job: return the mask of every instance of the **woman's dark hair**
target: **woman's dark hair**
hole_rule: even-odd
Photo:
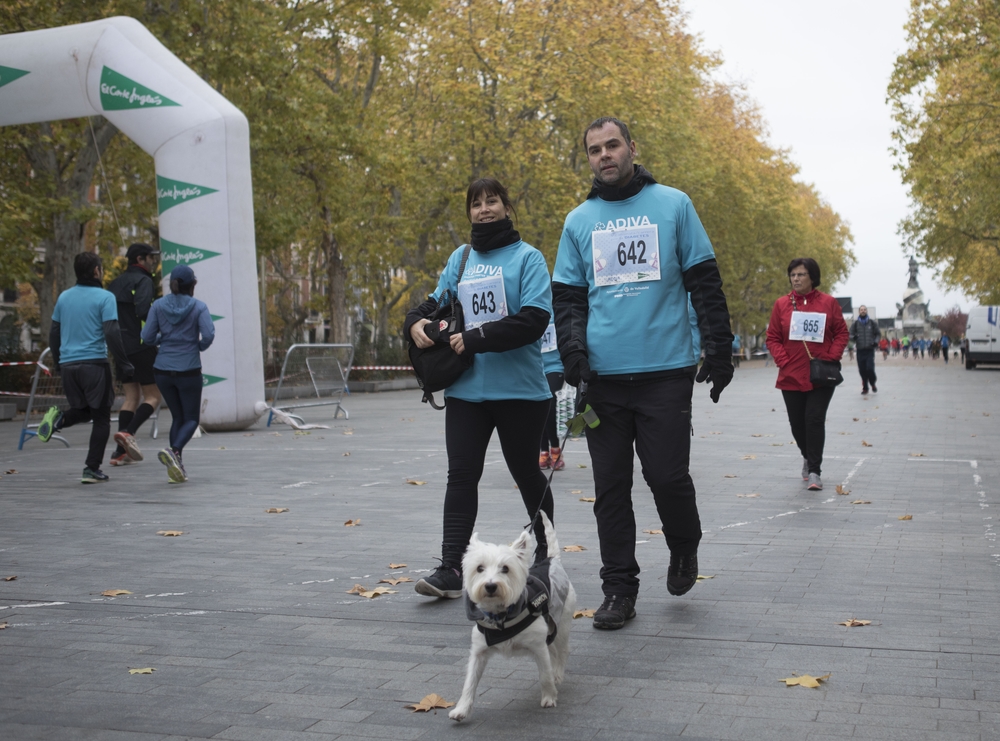
[[[95,269],[103,264],[102,259],[98,254],[91,252],[81,252],[74,257],[74,269],[77,280],[85,280],[94,278],[94,273]]]
[[[484,196],[494,196],[499,197],[504,206],[509,209],[516,219],[516,211],[509,195],[507,188],[500,183],[497,179],[488,177],[474,180],[468,187],[466,201],[466,210],[467,218],[470,218],[472,202],[477,198]]]
[[[795,258],[789,264],[787,270],[789,276],[793,269],[800,266],[805,267],[810,277],[813,288],[819,288],[821,280],[821,272],[818,264],[813,258]]]
[[[197,283],[197,280],[187,283],[182,283],[176,279],[170,281],[170,287],[171,293],[193,296],[194,287]]]

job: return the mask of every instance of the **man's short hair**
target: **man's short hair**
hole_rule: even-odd
[[[103,264],[102,258],[98,254],[91,252],[81,252],[75,256],[74,263],[74,269],[77,280],[83,280],[93,278],[95,269]]]
[[[609,123],[615,124],[618,128],[624,139],[626,146],[631,144],[631,139],[628,127],[624,122],[614,117],[604,116],[593,121],[587,128],[584,133],[583,138],[584,149],[587,150],[587,136],[591,130],[599,130]]]
[[[793,269],[800,266],[805,267],[810,277],[813,288],[819,288],[821,280],[821,272],[818,263],[812,258],[794,258],[789,264],[787,271],[789,276]]]

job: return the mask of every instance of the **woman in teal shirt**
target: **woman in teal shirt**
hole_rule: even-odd
[[[541,340],[552,315],[550,281],[545,259],[538,250],[521,240],[510,219],[514,207],[504,186],[492,177],[474,181],[467,190],[466,207],[471,226],[471,250],[461,278],[457,280],[464,247],[454,250],[430,299],[408,313],[403,332],[417,347],[428,348],[434,343],[424,330],[445,291],[458,295],[465,318],[465,331],[450,338],[451,349],[458,354],[473,353],[475,362],[446,392],[446,442],[449,470],[445,497],[441,564],[433,574],[416,582],[415,591],[428,597],[459,598],[462,592],[461,560],[473,532],[478,508],[478,488],[490,439],[496,428],[507,466],[516,483],[530,517],[541,507],[553,519],[553,500],[535,459],[551,397],[543,369]],[[534,529],[540,552],[545,546],[540,521]]]

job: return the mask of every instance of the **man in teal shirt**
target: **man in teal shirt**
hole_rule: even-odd
[[[107,481],[109,477],[100,470],[110,433],[110,414],[115,395],[108,354],[110,348],[124,381],[131,379],[134,369],[127,358],[119,329],[115,296],[102,288],[103,267],[101,259],[96,253],[82,252],[74,258],[77,284],[59,295],[53,313],[49,342],[55,369],[61,372],[63,388],[70,408],[62,414],[57,407],[50,408],[41,421],[37,433],[39,440],[47,443],[55,431],[90,420],[93,424],[87,458],[81,481],[88,484]]]
[[[694,586],[698,572],[697,553],[701,528],[689,466],[692,391],[698,362],[688,317],[688,295],[697,317],[706,358],[696,381],[711,381],[711,397],[715,403],[733,376],[731,323],[713,248],[688,195],[657,183],[648,171],[633,162],[637,150],[623,121],[608,117],[594,120],[583,136],[595,182],[587,200],[567,215],[553,274],[553,303],[558,344],[569,384],[587,388],[586,399],[598,415],[601,424],[586,431],[593,465],[596,495],[594,507],[601,547],[604,602],[594,615],[595,628],[616,629],[635,616],[639,568],[635,555],[636,525],[632,506],[633,450],[639,454],[644,478],[652,490],[670,552],[667,585],[669,593],[681,596]]]

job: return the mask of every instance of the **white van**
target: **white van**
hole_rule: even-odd
[[[977,306],[970,309],[966,331],[967,350],[966,355],[966,368],[970,370],[975,368],[978,363],[1000,363],[1000,329],[998,329],[998,319],[1000,319],[1000,306]]]

